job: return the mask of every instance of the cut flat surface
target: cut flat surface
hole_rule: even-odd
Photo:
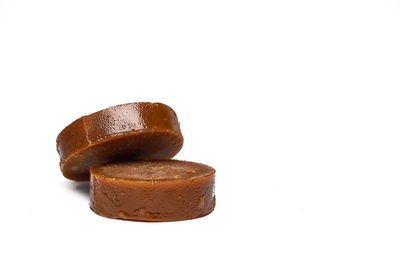
[[[90,187],[90,199],[91,209],[97,214],[105,217],[129,220],[146,221],[173,221],[191,219],[204,216],[212,212],[215,206],[214,184],[215,180],[215,170],[207,165],[192,162],[173,160],[154,160],[150,161],[144,161],[109,163],[93,166],[90,170],[91,174]]]
[[[149,161],[120,162],[96,166],[91,169],[94,173],[119,179],[148,180],[157,181],[166,180],[189,179],[215,174],[215,170],[207,165],[192,162],[175,160],[152,160]]]
[[[90,176],[89,169],[93,165],[106,162],[133,159],[168,159],[173,157],[181,148],[183,144],[183,137],[181,133],[179,123],[176,115],[172,108],[160,103],[132,103],[112,107],[80,118],[69,125],[61,132],[57,138],[57,150],[60,156],[60,167],[64,176],[70,179],[80,181],[88,181]]]

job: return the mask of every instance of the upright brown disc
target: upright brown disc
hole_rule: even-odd
[[[92,165],[106,162],[130,159],[169,159],[179,152],[183,144],[183,137],[181,133],[179,123],[175,112],[169,106],[159,103],[148,103],[140,102],[115,106],[97,112],[90,115],[81,117],[66,127],[57,137],[57,150],[60,156],[60,167],[64,176],[70,179],[80,181],[88,181],[90,176],[89,169]]]

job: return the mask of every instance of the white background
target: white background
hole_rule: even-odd
[[[0,0],[0,81],[1,103],[0,266],[326,266],[400,266],[400,2],[396,0],[277,1],[187,1],[95,1],[81,0],[59,1]],[[176,158],[206,163],[217,169],[217,206],[212,214],[201,219],[170,223],[142,223],[107,219],[95,215],[88,207],[88,186],[64,179],[59,169],[55,141],[59,132],[76,118],[113,105],[137,101],[163,102],[176,109],[185,139],[184,147]]]

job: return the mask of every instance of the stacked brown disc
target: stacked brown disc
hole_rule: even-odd
[[[80,118],[69,125],[57,136],[57,150],[60,156],[60,167],[63,174],[66,178],[78,181],[86,181],[90,179],[90,197],[91,209],[96,213],[105,217],[129,220],[148,221],[172,221],[190,219],[200,217],[211,213],[215,205],[214,186],[215,170],[209,166],[192,162],[169,160],[179,152],[183,144],[183,139],[176,114],[172,108],[160,103],[132,103],[112,107]]]

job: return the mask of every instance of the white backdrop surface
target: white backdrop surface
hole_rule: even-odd
[[[0,266],[308,266],[400,266],[400,235],[400,3],[394,0],[282,1],[88,1],[0,0],[1,193]],[[205,163],[217,168],[216,185],[217,206],[212,214],[200,219],[170,223],[142,223],[107,219],[95,215],[88,207],[88,186],[64,179],[59,169],[55,141],[59,132],[76,118],[113,105],[137,101],[163,102],[174,108],[178,115],[185,140],[183,148],[176,158]]]

